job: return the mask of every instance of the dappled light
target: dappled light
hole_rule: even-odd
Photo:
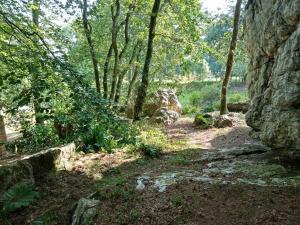
[[[285,1],[277,0],[43,0],[0,0],[0,225],[204,225],[300,225],[300,162],[299,77],[300,0]]]

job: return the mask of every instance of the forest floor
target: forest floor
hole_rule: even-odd
[[[276,161],[276,157],[260,146],[258,142],[249,136],[249,129],[242,119],[237,121],[232,128],[198,130],[193,127],[191,118],[183,118],[166,128],[165,132],[171,143],[179,140],[183,142],[180,148],[176,146],[172,149],[166,150],[161,157],[153,159],[123,151],[119,151],[113,154],[98,153],[79,155],[74,161],[72,171],[55,171],[36,184],[41,197],[29,207],[11,215],[10,220],[12,224],[34,224],[64,225],[70,224],[75,204],[81,197],[87,197],[93,193],[95,198],[101,200],[98,209],[98,213],[93,224],[113,225],[118,224],[159,224],[164,225],[173,224],[242,225],[300,225],[300,174],[298,168],[287,167],[284,163]],[[241,146],[249,146],[246,148],[235,148]]]

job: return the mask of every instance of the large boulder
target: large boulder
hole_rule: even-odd
[[[151,121],[154,121],[160,123],[169,124],[175,122],[180,116],[182,112],[182,107],[175,92],[175,91],[167,89],[162,89],[157,91],[157,92],[152,99],[152,103],[150,104],[146,104],[144,107],[144,112],[146,115],[151,117]]]
[[[168,125],[175,122],[180,116],[181,115],[177,112],[169,109],[165,107],[158,109],[150,119],[151,122],[158,123],[163,123],[167,125]]]
[[[283,148],[300,150],[300,53],[299,49],[300,45],[300,0],[285,1],[279,0],[252,0],[247,3],[245,21],[245,34],[248,54],[250,57],[248,79],[248,87],[250,100],[251,100],[249,109],[246,115],[246,120],[247,124],[257,131],[262,141],[273,148]]]
[[[180,116],[182,112],[182,107],[175,92],[175,91],[168,89],[161,89],[151,96],[149,98],[148,102],[143,105],[143,116],[151,118],[149,119],[153,122],[169,124],[176,121]],[[129,118],[133,118],[134,110],[134,106],[129,106],[127,110],[127,117]]]

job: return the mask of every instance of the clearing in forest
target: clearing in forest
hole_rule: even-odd
[[[238,120],[232,128],[199,130],[194,128],[190,118],[183,118],[166,128],[158,128],[166,133],[166,140],[175,147],[164,151],[160,158],[149,158],[130,152],[119,151],[113,154],[95,153],[80,155],[74,160],[72,170],[54,172],[40,181],[37,185],[41,197],[30,206],[21,212],[13,213],[10,218],[13,224],[29,224],[40,221],[44,224],[70,224],[75,203],[81,198],[91,196],[100,201],[93,224],[209,224],[266,224],[296,225],[300,218],[300,206],[296,203],[300,202],[299,175],[296,168],[286,167],[283,162],[276,161],[276,156],[248,135],[249,130],[242,119]]]

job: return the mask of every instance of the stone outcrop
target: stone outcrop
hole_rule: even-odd
[[[64,169],[69,170],[72,168],[70,159],[75,155],[75,145],[76,144],[73,143],[60,147],[48,149],[34,154],[11,160],[0,161],[0,194],[16,183],[25,181],[34,184],[36,179],[37,180],[41,178],[54,169]]]
[[[176,121],[180,116],[182,112],[182,107],[174,90],[166,89],[159,89],[154,95],[150,96],[148,102],[143,105],[143,116],[145,117],[149,117],[152,122],[169,124]],[[129,118],[133,118],[134,109],[133,106],[129,106],[127,110],[127,117]]]
[[[97,207],[101,201],[92,199],[85,198],[81,198],[78,203],[75,211],[73,215],[72,221],[72,225],[87,225],[91,224],[93,219],[97,213]]]
[[[249,109],[246,115],[247,124],[257,131],[262,141],[273,148],[284,148],[300,150],[300,0],[291,0],[287,1],[277,0],[250,0],[246,6],[245,25],[245,32],[248,55],[250,56],[248,79],[248,87],[250,100],[251,100]]]

